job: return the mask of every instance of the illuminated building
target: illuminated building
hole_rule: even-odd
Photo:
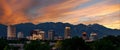
[[[85,32],[82,33],[82,38],[83,40],[87,40],[87,33]]]
[[[41,30],[36,29],[38,30],[33,30],[31,33],[32,36],[28,36],[27,39],[32,40],[45,40],[45,32]]]
[[[7,30],[7,39],[10,40],[14,40],[16,37],[16,31],[15,26],[11,25],[8,25]]]
[[[44,31],[40,31],[39,34],[38,39],[45,40],[45,32]]]
[[[17,37],[19,39],[24,38],[24,34],[22,32],[18,32]]]
[[[49,30],[48,33],[48,40],[54,40],[54,31],[53,30]]]
[[[71,38],[70,35],[70,27],[65,27],[64,39],[68,39]]]
[[[93,41],[97,39],[97,33],[91,33],[90,36],[90,40]]]

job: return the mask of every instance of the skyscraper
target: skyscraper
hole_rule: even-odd
[[[10,40],[14,40],[16,37],[16,31],[15,26],[11,25],[8,25],[7,30],[7,39]]]
[[[93,41],[97,39],[97,33],[91,33],[90,36],[90,40]]]
[[[45,32],[41,30],[37,29],[36,29],[31,32],[31,36],[28,37],[28,39],[33,40],[45,40]]]
[[[82,33],[82,38],[83,40],[87,40],[87,33],[85,32]]]
[[[22,32],[18,32],[17,37],[19,39],[24,38],[24,34]]]
[[[39,34],[41,38],[41,40],[45,40],[45,32],[44,31],[40,31]]]
[[[53,30],[49,30],[48,33],[48,40],[54,40],[54,31]]]
[[[70,35],[70,27],[65,27],[64,39],[68,39],[71,38]]]

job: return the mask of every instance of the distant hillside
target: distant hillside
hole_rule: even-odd
[[[110,29],[98,24],[86,25],[82,24],[74,25],[67,23],[60,23],[62,22],[55,23],[51,22],[47,22],[45,23],[41,23],[37,25],[31,24],[33,23],[27,23],[14,25],[16,26],[16,33],[21,32],[23,32],[25,36],[31,35],[30,34],[30,32],[35,29],[41,29],[45,31],[47,35],[47,31],[50,30],[54,30],[56,35],[58,35],[63,36],[64,34],[64,28],[67,26],[71,27],[71,35],[74,36],[81,36],[82,31],[83,32],[87,32],[88,36],[90,36],[88,35],[92,32],[98,33],[98,37],[101,37],[105,35],[120,35],[120,30],[114,29]],[[7,32],[7,28],[6,30],[7,26],[0,24],[0,36],[6,36]]]
[[[2,37],[7,35],[7,26],[0,24],[0,38],[2,35]]]

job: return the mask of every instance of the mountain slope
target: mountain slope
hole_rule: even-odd
[[[41,29],[45,31],[46,35],[47,35],[48,30],[54,30],[56,35],[63,36],[64,36],[64,28],[67,26],[71,27],[71,35],[74,36],[81,36],[82,34],[82,32],[87,32],[88,37],[90,34],[90,33],[94,32],[98,34],[98,37],[101,37],[105,35],[120,35],[120,30],[112,29],[110,29],[98,24],[86,25],[82,24],[74,25],[67,23],[60,23],[62,22],[55,23],[51,22],[47,22],[45,23],[41,23],[37,25],[31,24],[33,23],[27,23],[14,25],[16,26],[16,33],[21,32],[23,32],[25,36],[29,36],[31,31],[35,29]],[[7,32],[6,29],[7,31],[7,26],[1,25],[0,23],[0,36],[6,36]]]

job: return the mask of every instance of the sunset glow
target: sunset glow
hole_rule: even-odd
[[[75,25],[78,24],[82,23],[88,25],[88,24],[92,24],[96,23],[100,24],[109,28],[116,29],[120,29],[120,0],[0,0],[0,24],[3,24],[7,25],[12,24],[17,24],[31,22],[35,24],[46,22],[57,22],[70,23]]]

